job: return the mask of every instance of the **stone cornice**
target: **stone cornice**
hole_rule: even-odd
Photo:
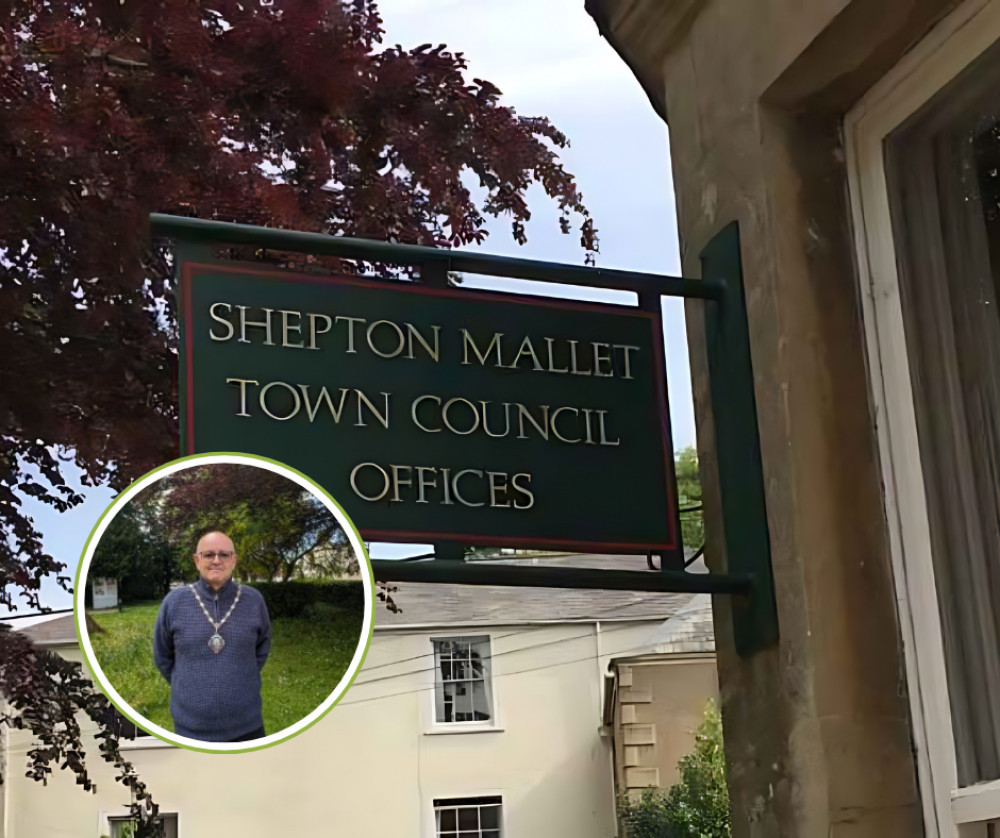
[[[585,9],[595,21],[601,34],[624,60],[640,83],[657,113],[666,121],[665,93],[663,73],[664,58],[685,35],[704,4],[706,0],[585,0]]]

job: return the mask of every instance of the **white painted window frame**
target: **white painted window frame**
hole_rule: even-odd
[[[471,801],[466,805],[457,808],[470,808],[475,807],[482,808],[482,805],[470,802],[485,797],[499,797],[500,803],[491,805],[499,806],[499,814],[498,823],[501,838],[507,835],[506,822],[506,805],[501,792],[495,790],[481,795],[473,795],[466,793],[457,796],[439,795],[431,800],[430,811],[432,820],[431,838],[440,838],[441,834],[437,829],[436,816],[439,808],[455,808],[457,807],[439,807],[435,804],[435,800],[464,800]]]
[[[101,835],[109,835],[114,831],[113,822],[119,823],[128,819],[131,813],[128,807],[120,807],[119,810],[111,812],[101,812],[99,816],[99,830]],[[180,818],[178,812],[172,811],[170,812],[161,812],[159,817],[166,818],[171,818],[175,821],[177,835],[181,836],[180,827]]]
[[[495,647],[494,631],[471,629],[448,634],[434,634],[429,637],[432,647],[433,666],[430,673],[429,690],[428,723],[425,727],[425,733],[438,734],[489,732],[502,732],[503,728],[500,722],[498,694],[494,661]],[[439,672],[437,661],[436,644],[466,637],[482,637],[487,638],[490,653],[487,674],[492,703],[492,718],[487,721],[442,722],[437,719],[436,700]]]
[[[452,799],[472,799],[486,797],[497,797],[501,798],[500,811],[500,826],[501,838],[510,835],[508,824],[510,801],[508,790],[496,787],[482,788],[473,787],[472,789],[465,788],[455,792],[436,793],[431,796],[421,797],[421,838],[437,838],[436,811],[435,800]]]
[[[913,725],[917,764],[927,838],[969,838],[985,835],[984,823],[1000,817],[1000,781],[959,789],[944,655],[931,552],[931,540],[901,304],[884,163],[884,139],[1000,37],[1000,0],[967,0],[944,19],[851,109],[844,120],[844,135],[868,363],[885,493],[886,514]]]

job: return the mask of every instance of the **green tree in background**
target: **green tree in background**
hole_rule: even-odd
[[[235,464],[216,464],[181,470],[146,490],[156,509],[156,524],[184,558],[182,568],[193,579],[193,567],[188,559],[201,535],[210,530],[222,530],[232,538],[239,557],[238,579],[285,581],[295,578],[334,577],[359,570],[353,550],[338,522],[325,506],[301,487],[279,474],[252,466]]]
[[[685,546],[698,549],[704,545],[704,527],[702,509],[702,492],[699,474],[697,452],[693,447],[687,447],[675,452],[675,468],[680,510],[690,510],[681,514],[682,535]]]
[[[134,501],[117,515],[107,528],[96,549],[89,571],[89,578],[115,578],[118,582],[119,598],[124,604],[163,597],[169,589],[170,582],[179,576],[178,555],[161,532],[148,505]]]
[[[724,757],[721,714],[710,700],[706,706],[704,720],[695,733],[696,743],[694,751],[682,758],[679,765],[681,780],[665,792],[658,789],[644,791],[639,801],[635,802],[623,795],[619,810],[627,838],[730,838],[730,816]]]

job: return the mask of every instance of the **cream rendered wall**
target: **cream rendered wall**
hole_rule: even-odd
[[[418,762],[413,734],[416,700],[411,694],[380,701],[338,708],[301,736],[268,750],[238,755],[204,754],[171,747],[146,747],[129,750],[128,755],[164,812],[179,813],[179,834],[185,838],[220,838],[233,835],[273,838],[286,835],[316,835],[318,827],[329,827],[332,834],[401,836],[418,834],[409,827],[418,818],[419,802],[413,782]],[[23,777],[16,767],[25,750],[26,738],[17,732],[11,738],[11,775],[8,803],[9,830],[5,838],[98,838],[99,812],[121,814],[129,796],[114,780],[113,771],[100,760],[94,747],[88,754],[88,763],[98,783],[97,795],[85,794],[64,772],[57,772],[46,788]],[[377,660],[380,644],[373,643],[371,657]],[[65,656],[80,659],[75,649]]]
[[[575,838],[608,838],[615,834],[612,771],[608,743],[600,738],[602,677],[610,657],[640,650],[657,622],[595,623],[376,631],[364,670],[340,704],[310,730],[285,743],[263,751],[234,755],[203,754],[155,744],[127,752],[165,812],[178,812],[180,838],[217,838],[234,835],[256,838],[325,834],[421,838],[433,835],[433,798],[501,793],[506,834],[526,838],[571,835]],[[19,767],[29,742],[17,731],[10,742],[6,838],[98,838],[101,813],[121,814],[128,797],[94,751],[88,762],[99,785],[96,796],[84,792],[58,770],[46,788],[23,777]],[[432,637],[489,633],[493,637],[494,693],[499,731],[441,734],[433,723]],[[79,650],[68,647],[64,655],[79,661]]]

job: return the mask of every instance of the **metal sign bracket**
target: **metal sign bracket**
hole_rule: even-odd
[[[428,284],[446,284],[448,271],[629,291],[637,295],[640,308],[659,311],[661,296],[705,299],[706,336],[727,561],[727,573],[689,573],[662,555],[659,571],[624,571],[536,566],[529,567],[466,561],[464,545],[453,542],[434,543],[434,558],[427,561],[372,561],[373,572],[379,581],[684,592],[733,595],[734,634],[738,653],[746,656],[776,641],[778,631],[742,269],[738,226],[735,221],[719,232],[701,253],[702,279],[693,279],[577,266],[283,230],[157,214],[150,215],[152,234],[176,240],[180,259],[206,255],[213,245],[244,245],[419,267],[422,281]]]

